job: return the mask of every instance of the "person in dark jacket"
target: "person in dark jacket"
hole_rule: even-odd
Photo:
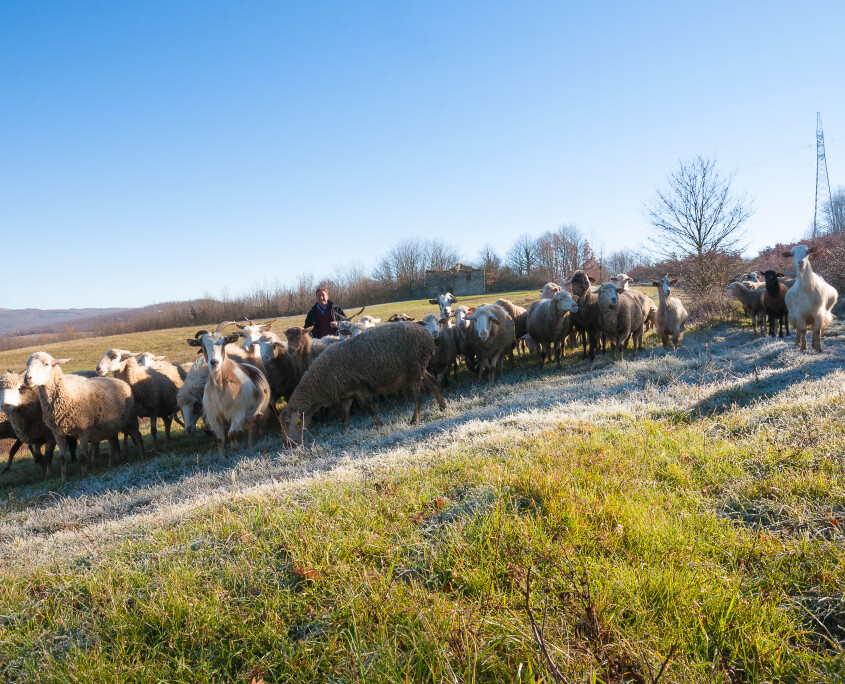
[[[316,291],[316,303],[310,310],[306,316],[304,326],[305,328],[312,327],[311,334],[312,338],[321,338],[328,335],[333,335],[337,334],[337,323],[347,319],[343,309],[329,300],[327,290],[320,286]]]

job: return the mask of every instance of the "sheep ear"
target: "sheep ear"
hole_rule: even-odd
[[[188,338],[187,341],[188,345],[191,346],[196,347],[200,347],[201,343],[199,339],[193,338]]]
[[[789,258],[793,257],[793,255],[791,251],[787,251],[789,252],[783,252],[782,255],[784,257],[789,257]]]
[[[314,326],[311,326],[307,328],[304,328],[302,332],[306,334],[310,333],[313,329]]]
[[[439,303],[438,300],[434,299],[430,299],[429,302],[431,304],[436,305]]]
[[[670,286],[675,286],[679,281],[679,279],[674,279],[669,282]]]
[[[125,361],[129,359],[130,358],[135,358],[141,354],[139,353],[132,353],[127,351],[121,353],[120,358],[121,361]]]
[[[588,278],[590,283],[595,283],[596,281],[597,280],[593,277],[589,276]]]
[[[652,284],[654,287],[658,287],[659,285],[658,281],[654,280],[653,279]]]
[[[65,358],[63,359],[54,359],[53,361],[53,365],[61,365],[71,361],[71,358]]]

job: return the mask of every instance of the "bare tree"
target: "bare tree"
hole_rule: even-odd
[[[829,234],[840,234],[845,233],[845,187],[839,186],[833,194],[830,201],[825,207],[825,212],[829,228]]]
[[[479,252],[474,264],[485,272],[485,283],[489,286],[493,285],[497,282],[502,265],[502,259],[489,243],[485,243],[479,251]]]
[[[515,242],[509,251],[506,258],[507,264],[517,275],[522,276],[530,277],[539,264],[537,245],[536,239],[527,234],[522,234]]]
[[[433,239],[425,243],[427,270],[446,270],[454,267],[461,259],[460,251],[454,246],[448,243]]]
[[[704,290],[724,283],[725,256],[736,256],[745,246],[742,241],[742,227],[754,211],[753,203],[744,196],[737,195],[732,189],[734,174],[724,177],[719,174],[714,160],[698,156],[690,162],[681,162],[680,169],[668,177],[665,187],[657,189],[655,199],[646,205],[646,216],[657,232],[652,238],[653,250],[665,259],[682,261],[690,266],[682,275],[695,289]]]

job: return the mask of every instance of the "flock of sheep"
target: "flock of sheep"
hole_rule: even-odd
[[[549,282],[527,310],[504,299],[469,310],[448,292],[431,301],[440,308],[419,322],[397,313],[384,325],[370,316],[340,322],[338,337],[313,339],[306,328],[292,327],[285,331],[286,342],[271,331],[272,323],[222,323],[213,331],[202,330],[186,341],[203,355],[192,364],[172,364],[152,354],[111,348],[99,361],[96,370],[64,375],[61,366],[68,359],[55,359],[44,351],[31,354],[25,373],[6,372],[0,379],[0,438],[15,437],[6,471],[20,445],[27,444],[46,477],[52,474],[52,451],[59,446],[62,479],[67,478],[67,461],[78,455],[83,478],[87,472],[88,455],[97,456],[100,441],[109,441],[109,466],[118,454],[127,455],[130,436],[145,456],[138,418],[149,417],[154,450],[158,449],[157,420],[162,418],[168,443],[172,420],[181,412],[186,432],[193,434],[201,416],[223,455],[227,438],[234,449],[238,433],[246,432],[250,447],[257,427],[276,412],[277,401],[284,397],[285,405],[277,417],[287,442],[304,439],[304,430],[316,412],[331,408],[339,411],[344,431],[355,399],[380,424],[374,400],[410,389],[416,399],[411,424],[417,422],[425,391],[434,394],[442,410],[446,405],[441,390],[461,357],[469,370],[493,384],[505,360],[521,349],[535,353],[540,367],[554,358],[558,367],[566,344],[574,346],[580,334],[584,356],[593,359],[598,348],[608,344],[616,361],[632,339],[634,352],[641,348],[643,332],[653,326],[663,345],[677,348],[682,339],[688,312],[670,290],[678,281],[663,277],[654,282],[660,303],[629,287],[631,279],[624,273],[599,286],[584,271],[577,271],[561,285]],[[816,250],[799,244],[788,253],[795,261],[797,278],[789,289],[774,271],[765,272],[765,283],[732,283],[729,288],[752,318],[755,330],[765,314],[773,336],[776,323],[796,330],[796,344],[806,351],[806,332],[812,328],[812,347],[821,351],[821,333],[831,320],[838,293],[811,269],[808,256]],[[229,325],[237,325],[240,331],[226,333]]]

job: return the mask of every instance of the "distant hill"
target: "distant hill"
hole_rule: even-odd
[[[22,335],[34,332],[42,332],[45,328],[54,326],[62,328],[68,325],[73,325],[81,330],[87,330],[93,319],[100,316],[123,312],[129,310],[125,308],[95,308],[44,310],[31,308],[18,310],[0,308],[0,335],[15,333]]]

